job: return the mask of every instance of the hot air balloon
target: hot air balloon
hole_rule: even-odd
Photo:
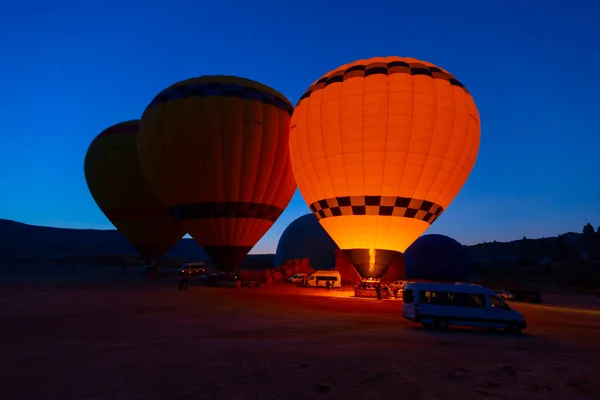
[[[289,159],[289,124],[293,107],[283,95],[266,85],[247,79],[231,76],[201,76],[176,83],[158,94],[143,113],[138,141],[141,163],[152,185],[181,225],[210,256],[220,270],[232,271],[278,218],[292,198],[296,186]]]
[[[321,226],[313,214],[309,213],[301,216],[290,223],[281,235],[276,249],[275,260],[275,267],[283,266],[288,260],[295,259],[308,259],[310,266],[315,269],[333,269],[335,262],[335,253],[337,246]]]
[[[448,72],[430,63],[410,58],[378,57],[341,66],[325,75],[308,88],[300,99],[292,116],[290,135],[290,152],[293,171],[301,194],[324,228],[350,259],[363,278],[380,278],[391,263],[441,215],[461,189],[476,161],[480,138],[480,125],[478,111],[471,96],[463,84]]]
[[[420,237],[410,246],[405,251],[404,256],[406,267],[406,279],[423,279],[437,281],[448,281],[453,282],[457,281],[468,280],[471,275],[473,266],[471,257],[467,249],[454,239],[444,235],[436,234],[428,234]]]
[[[159,199],[150,186],[140,166],[137,149],[137,140],[139,120],[131,120],[114,125],[103,131],[93,140],[86,154],[84,168],[86,181],[92,196],[105,215],[135,248],[147,264],[151,264],[157,258],[166,253],[185,233],[172,217],[168,209]]]

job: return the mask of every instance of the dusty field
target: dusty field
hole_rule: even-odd
[[[401,319],[401,302],[353,299],[346,293],[300,289],[284,285],[239,290],[191,285],[188,292],[177,291],[175,278],[143,279],[133,270],[121,274],[117,268],[65,268],[49,275],[47,268],[30,268],[22,273],[0,270],[0,399],[16,399],[360,399],[395,398],[424,399],[600,399],[600,306],[583,299],[589,310],[579,309],[572,298],[562,304],[560,295],[550,295],[551,304],[539,305],[512,304],[526,316],[530,327],[522,337],[466,330],[442,332],[424,330]]]

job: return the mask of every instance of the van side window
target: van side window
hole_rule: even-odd
[[[315,280],[315,278],[316,277],[312,276],[308,279],[311,280]]]
[[[420,303],[425,304],[449,306],[470,307],[485,307],[485,296],[478,294],[456,293],[433,291],[424,291],[419,293],[419,299]]]
[[[447,292],[429,291],[423,291],[419,293],[419,300],[421,304],[444,305],[451,305],[451,294]]]
[[[452,296],[452,301],[453,305],[457,306],[470,307],[485,307],[485,299],[484,295],[477,294],[455,293]]]

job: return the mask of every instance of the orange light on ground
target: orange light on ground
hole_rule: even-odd
[[[330,72],[311,85],[298,103],[291,119],[290,150],[292,167],[301,194],[326,231],[349,257],[362,277],[380,278],[392,262],[438,218],[456,196],[466,181],[476,161],[480,138],[479,115],[473,99],[463,84],[448,72],[430,63],[411,58],[379,57],[344,65]]]

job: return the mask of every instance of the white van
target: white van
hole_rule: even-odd
[[[177,272],[181,275],[191,275],[202,274],[206,272],[206,266],[204,262],[193,262],[189,263],[186,263],[181,266]]]
[[[292,276],[288,278],[288,282],[294,284],[296,284],[306,282],[308,275],[304,273],[298,273],[300,274],[295,274]]]
[[[307,282],[309,287],[326,287],[327,282],[330,282],[332,288],[339,288],[342,286],[341,277],[339,271],[327,270],[318,270],[309,277]]]
[[[401,280],[397,280],[392,283],[391,286],[398,288],[398,290],[402,290],[406,282]]]
[[[437,327],[441,329],[446,329],[450,326],[468,326],[480,328],[504,329],[509,332],[518,334],[528,326],[522,314],[512,309],[490,289],[479,286],[417,282],[409,282],[404,285],[403,294],[403,317],[412,321],[420,323],[427,327]]]

